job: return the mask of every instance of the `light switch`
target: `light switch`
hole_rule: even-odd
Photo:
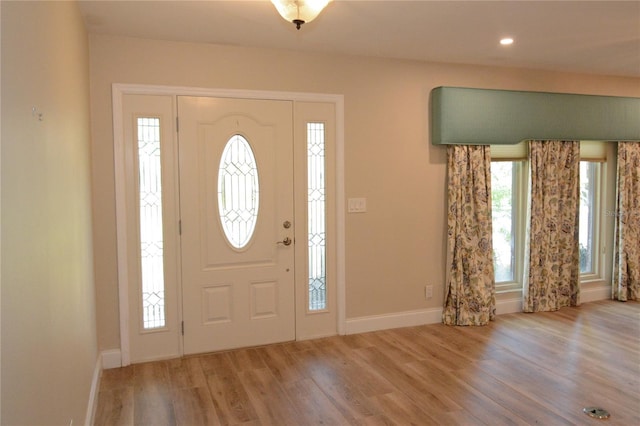
[[[348,213],[362,213],[367,211],[366,202],[366,198],[349,198],[348,201]]]

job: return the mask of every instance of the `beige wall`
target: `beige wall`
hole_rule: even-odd
[[[346,314],[349,318],[442,306],[445,270],[445,148],[431,146],[429,138],[428,104],[430,89],[441,85],[628,96],[640,96],[640,79],[606,77],[472,66],[465,66],[289,52],[285,51],[157,41],[94,35],[90,37],[91,65],[95,255],[99,348],[106,349],[119,347],[113,151],[111,104],[111,83],[127,83],[345,94],[345,153],[346,197],[366,197],[368,213],[346,215]],[[426,283],[434,284],[434,298],[428,301],[423,297]]]
[[[89,85],[88,39],[76,4],[71,2],[2,2],[2,177],[2,260],[2,425],[53,425],[84,424],[90,389],[97,358],[91,212]],[[42,122],[31,115],[34,105],[43,115]]]

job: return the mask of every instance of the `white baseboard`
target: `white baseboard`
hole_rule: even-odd
[[[442,308],[431,308],[427,309],[369,316],[346,319],[346,334],[354,334],[396,328],[441,323],[442,321]],[[496,302],[496,310],[497,314],[504,314],[518,312],[522,312],[522,302],[521,298],[515,298]]]
[[[585,303],[603,300],[607,300],[611,298],[611,287],[607,285],[602,285],[597,287],[587,288],[582,288],[580,291],[580,303]],[[521,296],[514,298],[496,301],[496,312],[498,315],[511,313],[522,312],[523,302]]]
[[[580,302],[582,303],[595,302],[593,301],[606,300],[611,299],[611,285],[602,285],[604,286],[592,287],[594,288],[581,289],[580,294]]]
[[[420,310],[410,311],[353,318],[346,320],[346,334],[354,334],[387,329],[437,323],[442,322],[442,308],[432,308]]]
[[[102,356],[98,356],[96,362],[92,379],[88,403],[84,425],[87,426],[91,426],[94,424],[95,414],[97,409],[99,388],[102,374],[103,367],[102,360]]]
[[[116,368],[121,367],[121,357],[119,349],[102,351],[97,358],[92,379],[84,426],[93,426],[98,402],[99,388],[103,369]]]
[[[442,321],[442,308],[432,308],[420,310],[410,311],[352,318],[346,320],[346,334],[354,334],[396,328],[439,323]],[[602,286],[581,290],[581,303],[586,303],[601,300],[605,300],[610,298],[611,290],[611,286]],[[522,297],[514,298],[496,301],[496,314],[499,315],[513,313],[522,312]]]
[[[508,299],[500,300],[496,301],[496,315],[506,314],[513,313],[522,312],[523,304],[521,295],[520,297]]]
[[[122,364],[122,360],[121,353],[120,349],[114,349],[110,350],[106,350],[101,352],[102,365],[103,369],[121,368]]]

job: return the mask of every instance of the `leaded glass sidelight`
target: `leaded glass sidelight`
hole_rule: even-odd
[[[309,311],[326,310],[326,239],[325,194],[325,123],[307,123],[307,157],[308,179],[308,221],[309,291]]]
[[[137,118],[138,169],[139,173],[138,187],[140,222],[139,220],[142,300],[142,320],[144,329],[150,329],[161,328],[165,326],[164,268],[163,245],[161,164],[160,147],[160,118]]]
[[[224,233],[230,245],[239,250],[245,248],[251,240],[256,226],[259,207],[259,181],[257,165],[253,152],[249,143],[242,135],[236,134],[229,139],[223,151],[220,162],[218,177],[218,206],[220,219]]]

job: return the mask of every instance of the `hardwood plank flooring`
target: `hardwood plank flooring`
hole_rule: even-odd
[[[229,351],[135,365],[103,371],[95,422],[97,426],[134,425],[497,425],[640,425],[640,303],[601,301],[549,313],[500,315],[496,321],[485,327],[453,327],[436,324]],[[605,421],[592,419],[581,412],[585,406],[599,406],[611,412],[611,418]]]

